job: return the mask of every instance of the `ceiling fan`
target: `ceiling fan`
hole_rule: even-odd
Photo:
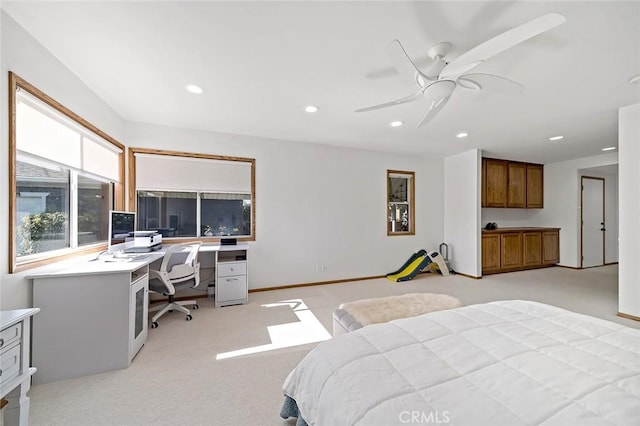
[[[436,44],[428,52],[434,62],[424,73],[419,69],[405,51],[400,41],[394,40],[389,44],[388,51],[394,65],[400,74],[414,81],[418,88],[417,92],[392,101],[356,110],[355,112],[365,112],[416,101],[425,97],[430,105],[427,114],[417,127],[425,126],[445,106],[454,90],[458,86],[473,90],[479,90],[486,89],[507,94],[519,94],[525,87],[511,80],[491,74],[473,73],[468,72],[488,59],[524,41],[549,30],[565,22],[565,17],[558,13],[550,13],[532,20],[498,35],[473,48],[449,62],[445,58],[452,44],[444,42]]]

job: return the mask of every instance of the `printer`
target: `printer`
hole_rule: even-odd
[[[126,245],[124,251],[127,253],[141,253],[154,251],[161,249],[162,235],[157,231],[135,231],[128,236],[125,240]]]

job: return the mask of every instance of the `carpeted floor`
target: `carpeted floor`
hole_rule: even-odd
[[[340,303],[366,298],[417,292],[445,293],[457,297],[466,305],[504,299],[528,299],[550,304],[639,328],[640,323],[617,317],[617,265],[581,270],[555,268],[495,275],[476,280],[459,276],[443,277],[427,273],[408,283],[393,283],[385,279],[251,293],[250,304],[214,309],[212,301],[201,299],[199,310],[193,312],[194,321],[188,322],[177,312],[161,318],[160,327],[149,331],[149,339],[129,368],[81,378],[35,386],[31,390],[31,425],[262,425],[294,425],[296,421],[280,419],[278,415],[282,399],[281,386],[287,374],[317,343],[307,343],[329,337],[332,325],[332,312]]]

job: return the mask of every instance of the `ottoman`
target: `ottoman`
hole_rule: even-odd
[[[435,311],[455,308],[464,306],[458,299],[449,295],[426,293],[412,293],[403,295],[366,299],[341,304],[333,313],[333,336],[347,333],[361,328],[366,325],[386,322],[396,319],[416,316]]]

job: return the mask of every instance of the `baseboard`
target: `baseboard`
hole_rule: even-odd
[[[632,315],[619,312],[618,311],[617,316],[628,319],[636,321],[640,321],[640,317]]]
[[[555,266],[562,268],[570,269],[574,270],[578,270],[585,269],[581,267],[577,267],[565,265],[556,264]]]
[[[474,276],[469,274],[461,273],[456,271],[455,274],[455,275],[459,275],[465,277],[478,280],[482,279],[482,276]]]
[[[612,265],[616,265],[620,263],[616,261],[617,262],[613,262],[605,263],[604,266]]]
[[[324,281],[316,282],[302,283],[279,286],[271,287],[257,288],[249,289],[248,292],[258,292],[276,290],[294,288],[313,286],[331,284],[337,284],[349,282],[385,278],[385,275],[379,275],[377,276],[373,276],[363,277],[344,279]]]

